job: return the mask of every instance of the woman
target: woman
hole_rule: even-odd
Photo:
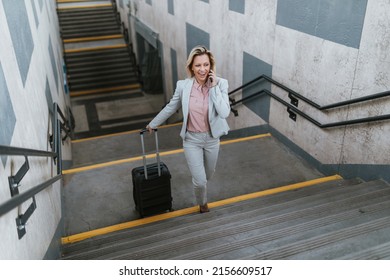
[[[169,117],[181,107],[183,114],[183,123],[180,135],[183,140],[183,146],[186,159],[191,173],[195,196],[199,207],[200,213],[209,212],[207,201],[207,182],[213,175],[218,157],[220,137],[227,134],[229,129],[226,119],[229,115],[230,111],[230,105],[228,95],[228,81],[224,79],[217,77],[215,73],[215,60],[213,54],[203,46],[196,46],[190,53],[186,64],[186,68],[189,78],[177,82],[177,86],[174,95],[170,101],[148,125],[147,128],[150,132],[166,121]]]

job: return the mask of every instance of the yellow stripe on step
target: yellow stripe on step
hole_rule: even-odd
[[[127,163],[138,161],[142,161],[142,156],[138,156],[136,157],[112,161],[98,164],[97,164],[81,167],[70,169],[64,170],[63,169],[62,174],[66,175],[67,174],[71,174],[78,173],[111,166]],[[252,136],[236,139],[231,140],[221,141],[221,145],[225,145],[230,144],[246,141],[272,136],[268,132],[268,134],[264,134]],[[172,155],[185,152],[184,151],[181,147],[181,149],[177,149],[160,153],[161,157],[165,156]],[[145,156],[148,159],[155,158],[157,154],[150,154]]]
[[[101,46],[95,47],[81,48],[71,49],[67,49],[64,51],[66,54],[71,53],[75,53],[87,51],[96,51],[110,49],[125,48],[128,46],[125,44],[116,44],[118,45],[113,45]]]
[[[63,43],[74,43],[91,41],[108,40],[115,39],[119,39],[123,38],[123,35],[121,34],[117,34],[113,35],[99,36],[89,37],[77,38],[69,39],[65,39],[64,38]]]
[[[66,244],[78,242],[90,238],[109,233],[131,228],[156,222],[190,214],[198,212],[199,210],[198,205],[193,207],[187,208],[149,217],[136,220],[102,228],[65,237],[61,238],[62,244]],[[319,184],[342,179],[341,175],[335,175],[293,184],[280,187],[257,192],[209,203],[209,208],[213,208],[231,204],[256,198],[288,191],[294,190]]]
[[[98,4],[94,5],[78,6],[70,6],[58,7],[57,10],[61,10],[78,9],[86,9],[93,8],[108,7],[112,7],[112,4],[110,3],[106,4]]]
[[[80,2],[94,2],[94,0],[57,0],[57,3],[65,3]]]
[[[89,90],[79,91],[71,91],[70,96],[73,97],[91,94],[95,94],[113,91],[116,91],[130,89],[136,89],[141,88],[141,84],[135,83],[137,84],[133,84],[124,86],[120,86],[108,88],[102,88]]]

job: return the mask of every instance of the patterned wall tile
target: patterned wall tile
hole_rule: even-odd
[[[167,1],[168,9],[168,13],[174,15],[174,1],[172,0],[167,0],[168,2]]]
[[[244,84],[254,79],[263,74],[272,77],[272,65],[269,64],[249,54],[244,52],[243,55],[243,84]],[[270,97],[267,95],[262,95],[264,96],[254,98],[244,103],[245,105],[264,120],[268,122],[269,121],[270,103]],[[271,85],[263,80],[259,80],[261,81],[255,83],[248,87],[243,90],[243,97],[246,97],[264,89],[271,90]]]
[[[198,45],[203,45],[207,48],[209,48],[210,42],[210,37],[209,33],[206,32],[188,23],[186,23],[186,33],[187,51],[187,55],[189,55],[189,54],[193,47],[194,47]]]
[[[245,14],[245,0],[229,0],[229,10],[240,13]]]
[[[7,84],[4,75],[3,68],[0,62],[0,122],[1,126],[0,133],[0,145],[10,145],[15,127],[16,123],[16,119],[12,103],[10,98]],[[7,157],[2,155],[1,159],[5,167]]]
[[[171,52],[170,50],[171,56],[171,61],[172,79],[172,84],[174,88],[178,80],[178,76],[177,61],[177,54],[176,50],[175,50],[171,48]]]
[[[49,44],[48,49],[51,62],[52,67],[53,75],[54,76],[57,88],[58,88],[59,79],[58,76],[57,64],[54,53],[53,47],[52,45],[50,37],[49,39]]]
[[[348,46],[348,47],[359,48],[367,4],[367,0],[345,0],[341,1],[327,0],[297,0],[293,1],[279,0],[277,7],[277,16],[276,20],[277,24],[330,41]]]
[[[47,76],[46,79],[45,93],[48,109],[50,113],[53,113],[53,100],[51,90],[49,84]]]
[[[25,84],[28,73],[31,60],[32,53],[34,48],[34,44],[28,19],[28,15],[24,1],[3,0],[4,11],[6,16],[8,25],[12,40],[19,69],[24,86]]]
[[[39,23],[38,15],[37,12],[36,5],[34,0],[31,0],[31,4],[33,9],[34,16],[36,27],[38,27]]]

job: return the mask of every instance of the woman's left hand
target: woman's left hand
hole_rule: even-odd
[[[209,83],[209,87],[213,87],[217,85],[217,77],[215,73],[213,72],[215,71],[210,70],[209,71],[208,75],[209,75],[208,79]]]

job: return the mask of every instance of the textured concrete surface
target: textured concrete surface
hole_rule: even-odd
[[[293,154],[284,146],[272,137],[267,137],[233,144],[222,145],[215,175],[209,183],[208,190],[208,198],[210,202],[275,187],[321,177],[322,175]],[[64,183],[64,201],[66,234],[69,235],[140,218],[135,210],[132,194],[132,185],[131,170],[136,167],[142,165],[142,160],[134,162],[66,175]],[[167,164],[172,175],[173,209],[181,209],[195,205],[193,191],[190,174],[183,153],[179,153],[162,157],[161,160]],[[160,134],[164,136],[164,130],[160,130]],[[148,163],[154,161],[148,159]],[[88,157],[88,153],[83,156]]]

